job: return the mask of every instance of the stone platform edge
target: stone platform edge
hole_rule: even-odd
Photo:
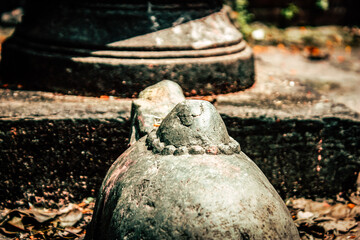
[[[3,180],[0,184],[0,197],[2,206],[11,206],[15,201],[23,198],[34,202],[36,195],[55,202],[61,198],[73,201],[96,195],[102,180],[113,161],[128,147],[130,127],[130,114],[131,100],[108,97],[103,99],[60,95],[49,93],[5,90],[1,89],[2,103],[0,103],[0,173]],[[329,102],[318,102],[306,107],[299,106],[289,109],[266,109],[259,106],[236,106],[234,99],[219,96],[215,105],[225,121],[229,134],[240,143],[242,149],[262,170],[283,198],[294,196],[316,197],[333,196],[340,192],[354,188],[360,163],[360,119],[357,113],[352,112],[343,105]]]

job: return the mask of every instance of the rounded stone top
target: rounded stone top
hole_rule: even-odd
[[[179,84],[170,80],[162,80],[162,81],[148,87],[139,93],[139,98],[154,102],[158,102],[165,101],[170,104],[175,104],[185,100],[185,98],[182,90]]]
[[[230,140],[226,127],[221,117],[213,105],[207,101],[197,100],[187,100],[176,105],[163,121],[158,130],[157,135],[162,143],[163,142],[167,145],[174,145],[175,147],[199,145],[204,146],[224,144],[228,144]]]
[[[187,100],[176,105],[172,111],[167,115],[156,132],[154,131],[150,132],[147,138],[146,143],[154,153],[159,153],[164,155],[175,154],[173,155],[196,154],[211,154],[215,155],[220,154],[232,154],[241,152],[240,146],[236,141],[229,136],[225,125],[221,117],[213,105],[207,101],[197,100]]]

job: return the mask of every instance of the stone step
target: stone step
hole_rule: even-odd
[[[2,205],[11,206],[13,201],[24,198],[36,201],[35,195],[56,201],[60,198],[75,200],[96,195],[102,180],[113,161],[128,147],[130,130],[130,117],[131,99],[122,99],[109,96],[103,96],[99,98],[55,94],[55,93],[0,89],[0,174],[3,179],[0,183],[0,197]],[[354,187],[359,167],[360,145],[360,118],[358,113],[354,112],[342,104],[332,102],[316,92],[310,92],[306,86],[297,83],[291,84],[280,79],[270,80],[259,74],[256,86],[244,92],[208,97],[204,99],[212,100],[225,122],[230,136],[239,142],[243,151],[259,166],[283,198],[291,196],[333,196],[339,192]]]

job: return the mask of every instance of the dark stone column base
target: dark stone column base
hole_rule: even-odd
[[[187,96],[196,95],[207,95],[234,92],[251,87],[254,82],[254,61],[251,49],[247,45],[239,31],[233,26],[228,17],[226,9],[182,10],[175,8],[171,14],[162,9],[143,10],[139,7],[129,10],[122,6],[113,5],[114,11],[102,13],[100,6],[91,6],[83,3],[82,8],[66,4],[58,10],[49,7],[50,14],[42,16],[36,15],[31,11],[38,11],[34,8],[29,8],[22,24],[17,27],[13,36],[3,44],[1,68],[4,82],[10,85],[23,85],[24,89],[46,90],[71,94],[94,95],[111,95],[125,97],[134,97],[146,87],[166,79],[179,83]],[[72,21],[63,23],[63,16],[72,16]],[[126,19],[134,17],[132,21]],[[35,17],[41,17],[41,21]]]
[[[5,43],[3,54],[2,70],[4,82],[14,86],[21,84],[24,89],[31,89],[53,91],[70,94],[91,95],[95,96],[104,95],[112,95],[124,97],[134,97],[146,87],[165,79],[169,79],[179,83],[187,96],[196,95],[207,95],[234,92],[251,87],[254,82],[254,61],[251,49],[243,42],[238,44],[243,50],[227,55],[203,57],[147,59],[132,59],[102,56],[75,56],[61,52],[51,52],[51,48],[39,51],[13,40]],[[198,50],[189,52],[202,52]]]

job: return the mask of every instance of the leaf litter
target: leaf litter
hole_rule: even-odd
[[[72,203],[55,208],[43,208],[34,206],[29,203],[28,208],[14,209],[6,209],[0,210],[0,240],[11,239],[83,239],[86,232],[86,227],[89,223],[92,216],[95,203],[93,198],[90,197],[77,204]],[[360,225],[358,224],[360,219],[360,193],[358,192],[350,195],[346,200],[339,197],[336,201],[323,199],[317,200],[313,200],[302,198],[291,198],[286,201],[287,206],[303,240],[317,240],[322,239],[331,240],[360,239]]]
[[[65,206],[61,206],[58,208],[44,208],[36,207],[29,203],[28,208],[14,209],[13,210],[7,209],[0,210],[0,236],[0,240],[5,239],[81,239],[85,236],[87,224],[90,222],[94,207],[94,199],[90,197],[77,204],[71,203]]]
[[[316,201],[303,198],[290,198],[286,203],[290,211],[292,217],[300,233],[301,239],[310,239],[314,240],[321,239],[333,240],[352,239],[360,239],[360,227],[359,223],[360,217],[360,193],[358,192],[353,194],[345,199],[338,196],[337,201],[321,199]]]

